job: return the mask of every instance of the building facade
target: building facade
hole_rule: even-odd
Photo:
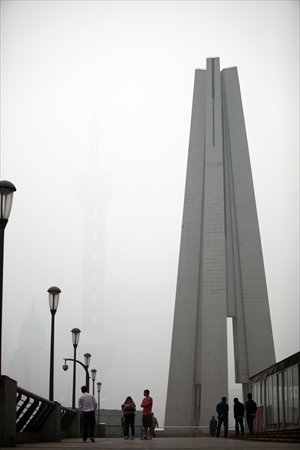
[[[218,402],[228,392],[227,317],[232,317],[233,327],[236,383],[242,383],[245,393],[248,388],[249,376],[275,363],[275,355],[258,221],[237,68],[220,70],[219,58],[208,58],[206,70],[195,70],[195,78],[185,194],[174,318],[166,408],[165,426],[207,426]]]
[[[299,395],[300,373],[300,351],[256,374],[250,378],[250,390],[255,401],[258,406],[255,423],[254,421],[255,431],[261,431],[273,429],[283,429],[300,427],[300,399]]]

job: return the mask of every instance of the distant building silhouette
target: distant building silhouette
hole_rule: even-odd
[[[10,362],[10,372],[17,381],[19,386],[42,396],[48,396],[49,360],[49,346],[47,340],[47,336],[45,328],[45,323],[39,318],[35,312],[34,307],[32,307],[29,316],[21,324],[19,336],[19,348],[11,355]]]

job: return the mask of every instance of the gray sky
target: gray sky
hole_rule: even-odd
[[[299,1],[149,1],[1,1],[1,6],[1,178],[13,182],[17,188],[9,223],[5,231],[3,363],[3,372],[17,380],[20,386],[47,397],[49,364],[50,324],[47,290],[51,285],[58,285],[62,292],[56,318],[55,399],[67,406],[71,404],[72,370],[62,372],[63,357],[73,357],[70,329],[78,327],[82,330],[77,355],[80,360],[86,351],[92,354],[91,367],[98,370],[97,381],[102,381],[101,407],[118,409],[127,395],[131,395],[139,407],[144,388],[149,388],[154,398],[154,409],[162,425],[164,416],[187,158],[193,87],[194,69],[205,68],[207,57],[220,56],[221,68],[238,67],[262,241],[277,361],[299,350]],[[77,368],[78,389],[84,382],[83,369]]]

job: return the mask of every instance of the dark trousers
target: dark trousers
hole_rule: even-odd
[[[243,418],[242,416],[240,417],[235,418],[235,427],[236,435],[239,435],[239,428],[240,428],[242,436],[244,433],[244,427]]]
[[[87,440],[88,437],[90,437],[94,438],[95,422],[95,411],[89,411],[87,412],[83,412],[83,440]]]
[[[220,432],[222,424],[224,425],[224,437],[226,437],[227,439],[228,433],[228,417],[227,415],[225,416],[220,416],[218,419],[218,423],[216,437],[218,437],[220,436]]]
[[[135,415],[130,413],[124,415],[125,421],[125,436],[129,436],[129,427],[131,427],[131,436],[135,436],[135,429],[134,425],[135,421]]]
[[[252,434],[253,432],[253,424],[255,417],[255,415],[247,415],[246,420],[247,418],[247,422],[249,433]]]

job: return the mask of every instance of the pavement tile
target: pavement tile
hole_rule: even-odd
[[[290,450],[288,449],[300,450],[300,444],[294,443],[264,442],[239,440],[231,439],[204,437],[196,437],[194,438],[157,438],[147,441],[137,439],[133,440],[125,440],[121,438],[97,438],[95,443],[90,442],[84,443],[79,439],[66,439],[58,443],[37,443],[17,445],[20,450],[24,449],[41,450],[49,449],[56,450],[62,450],[66,449],[73,450],[139,450],[192,450],[196,449],[203,450]],[[7,447],[0,450],[12,450]]]

